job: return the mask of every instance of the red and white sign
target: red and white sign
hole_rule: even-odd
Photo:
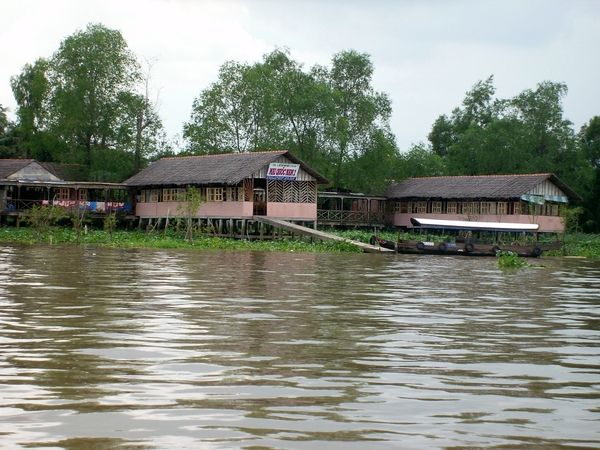
[[[299,164],[272,163],[269,166],[267,174],[267,179],[278,180],[296,180],[300,166]]]

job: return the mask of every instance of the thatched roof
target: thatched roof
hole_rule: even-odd
[[[330,183],[326,178],[311,168],[288,151],[270,151],[266,152],[236,153],[227,154],[162,158],[137,174],[125,181],[128,186],[159,186],[212,185],[216,184],[235,185],[283,156],[295,164],[299,164],[302,169],[316,179],[318,183]]]
[[[392,186],[385,195],[391,199],[499,199],[518,198],[522,195],[526,194],[536,186],[548,179],[560,189],[572,200],[581,200],[581,197],[553,174],[544,173],[542,174],[512,175],[467,176],[417,178],[410,178]]]
[[[40,165],[54,175],[62,180],[67,181],[85,181],[85,168],[83,165],[73,164],[63,164],[47,162],[39,162]]]

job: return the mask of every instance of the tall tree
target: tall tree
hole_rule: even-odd
[[[287,148],[335,182],[335,186],[350,187],[356,178],[348,166],[352,163],[363,163],[373,155],[387,153],[391,141],[395,149],[395,139],[390,139],[389,120],[391,104],[387,95],[375,92],[371,85],[373,66],[368,55],[353,51],[343,52],[334,56],[331,69],[317,66],[305,71],[300,63],[291,59],[287,50],[278,49],[264,56],[262,61],[251,65],[229,62],[221,66],[218,81],[202,92],[194,102],[190,121],[184,125],[184,135],[188,143],[188,151],[195,154],[252,151]],[[375,152],[374,145],[382,145]]]
[[[349,157],[360,149],[363,139],[377,129],[388,130],[391,111],[391,102],[386,94],[375,92],[371,84],[374,67],[368,55],[351,50],[338,53],[332,58],[332,67],[329,73],[329,81],[332,92],[334,114],[327,118],[333,165],[332,180],[335,188],[341,186],[343,177],[343,169]]]
[[[583,152],[593,171],[592,179],[590,185],[590,190],[587,194],[584,203],[584,207],[585,211],[583,219],[584,227],[588,232],[600,232],[600,116],[595,116],[586,124],[580,129],[579,138]]]
[[[48,75],[51,88],[50,98],[52,126],[70,147],[72,153],[83,152],[82,160],[88,170],[92,171],[93,154],[111,148],[117,148],[119,129],[126,116],[121,104],[122,99],[135,90],[135,85],[140,79],[139,64],[119,31],[109,29],[100,24],[91,24],[83,31],[78,31],[64,40],[50,61]]]
[[[19,147],[23,156],[35,158],[41,161],[59,161],[61,157],[60,153],[63,149],[57,136],[48,129],[49,107],[48,99],[50,86],[47,76],[48,64],[47,60],[40,58],[33,65],[26,64],[19,75],[11,77],[11,87],[18,106],[17,113],[19,124],[20,142]]]

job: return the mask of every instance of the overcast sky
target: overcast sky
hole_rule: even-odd
[[[393,108],[391,126],[401,150],[406,152],[412,143],[425,141],[435,119],[460,105],[466,92],[478,81],[493,75],[497,98],[509,98],[546,80],[566,83],[569,91],[564,101],[565,117],[573,122],[576,131],[594,115],[600,115],[600,0],[274,0],[0,0],[0,104],[14,111],[16,105],[10,87],[10,76],[19,74],[23,66],[41,57],[51,57],[64,39],[93,21],[121,31],[131,50],[139,57],[158,58],[152,73],[154,85],[160,89],[160,114],[170,137],[182,133],[182,124],[189,119],[193,100],[216,78],[220,65],[229,60],[253,63],[277,47],[288,47],[292,58],[303,63],[307,69],[315,64],[328,65],[334,53],[352,49],[370,55],[375,68],[373,83],[375,90],[389,94]]]

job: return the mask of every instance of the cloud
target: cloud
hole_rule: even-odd
[[[564,102],[566,116],[578,127],[599,113],[600,89],[596,79],[600,69],[600,1],[542,0],[521,1],[437,0],[381,0],[375,1],[343,0],[169,0],[0,0],[4,21],[0,33],[0,104],[15,108],[9,81],[25,64],[54,54],[63,39],[92,22],[99,22],[110,28],[119,29],[134,53],[141,57],[158,57],[152,73],[162,101],[161,115],[170,136],[181,132],[183,122],[189,119],[193,100],[216,79],[219,68],[226,61],[254,62],[277,47],[289,47],[292,57],[310,67],[315,64],[327,65],[335,53],[351,49],[370,54],[375,68],[373,83],[376,90],[388,93],[393,101],[392,127],[402,151],[408,149],[410,144],[425,140],[435,119],[460,105],[465,94],[476,82],[493,74],[498,98],[509,98],[545,80],[567,83],[570,92]]]

